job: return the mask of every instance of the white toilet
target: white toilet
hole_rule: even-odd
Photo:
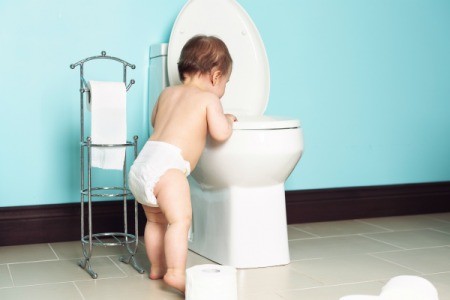
[[[259,34],[251,19],[241,6],[234,0],[189,0],[178,16],[172,30],[169,45],[161,44],[150,47],[149,86],[150,109],[152,109],[161,90],[166,86],[180,83],[177,68],[177,63],[182,48],[188,39],[197,34],[213,35],[222,39],[228,47],[233,60],[233,71],[222,101],[225,112],[235,114],[239,120],[234,124],[232,137],[222,145],[209,140],[196,168],[189,178],[193,211],[193,222],[189,239],[189,249],[213,261],[238,268],[251,268],[284,265],[290,263],[288,246],[284,183],[300,159],[303,149],[303,137],[299,120],[263,115],[268,102],[270,83],[269,66],[264,46]]]

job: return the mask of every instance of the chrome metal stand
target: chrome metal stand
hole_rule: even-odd
[[[128,232],[127,203],[127,198],[132,196],[131,192],[126,188],[127,184],[126,180],[127,176],[126,155],[122,171],[123,179],[122,186],[104,187],[93,187],[92,182],[91,151],[93,147],[134,147],[134,158],[137,158],[137,148],[138,136],[134,136],[134,141],[121,144],[93,144],[90,137],[84,138],[85,129],[84,118],[84,106],[85,94],[90,93],[89,88],[84,76],[84,63],[92,60],[101,59],[109,59],[123,64],[123,81],[126,86],[127,91],[136,82],[132,79],[127,86],[126,72],[128,67],[135,70],[135,65],[129,63],[116,57],[106,56],[106,52],[103,50],[100,56],[89,57],[76,63],[70,65],[71,70],[80,65],[80,122],[81,126],[80,141],[81,195],[81,241],[84,258],[79,262],[79,266],[86,270],[90,275],[94,279],[98,278],[98,274],[92,269],[91,260],[94,246],[124,246],[127,250],[128,254],[120,257],[120,261],[129,264],[142,275],[145,271],[140,267],[136,261],[135,256],[138,246],[138,203],[134,200],[134,235]],[[116,232],[93,233],[92,206],[92,200],[97,197],[108,198],[123,201],[123,216],[124,232]],[[88,234],[85,236],[85,207],[87,204],[88,222]],[[87,170],[87,182],[85,182],[85,173]],[[84,163],[87,155],[87,165]]]

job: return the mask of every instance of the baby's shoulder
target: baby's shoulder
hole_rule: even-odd
[[[182,86],[178,86],[179,90],[184,96],[193,100],[194,101],[200,101],[208,103],[209,102],[213,101],[218,100],[218,98],[214,93],[197,88]]]
[[[220,99],[214,93],[206,91],[199,91],[197,95],[198,99],[202,100],[203,101],[207,104],[211,102],[214,102]]]
[[[160,96],[160,102],[164,102],[166,101],[180,103],[182,102],[186,105],[192,105],[198,108],[208,106],[212,103],[218,102],[219,98],[214,93],[191,87],[180,85],[176,86],[171,86],[164,89]]]

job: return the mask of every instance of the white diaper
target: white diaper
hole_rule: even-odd
[[[181,149],[173,145],[164,142],[154,141],[148,141],[144,146],[137,158],[131,167],[128,177],[129,188],[137,201],[141,204],[154,207],[158,207],[157,200],[153,192],[154,187],[164,173],[170,169],[177,169],[183,172],[187,177],[190,173],[190,163],[183,158],[181,154]]]

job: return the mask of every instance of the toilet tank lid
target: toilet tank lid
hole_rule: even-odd
[[[237,116],[238,120],[237,122],[234,122],[233,127],[234,130],[264,130],[279,129],[298,128],[302,126],[299,120],[290,118],[274,116],[267,116],[261,115],[263,116]]]
[[[167,56],[168,43],[160,43],[158,44],[152,44],[149,49],[149,57],[150,59],[162,56]]]

